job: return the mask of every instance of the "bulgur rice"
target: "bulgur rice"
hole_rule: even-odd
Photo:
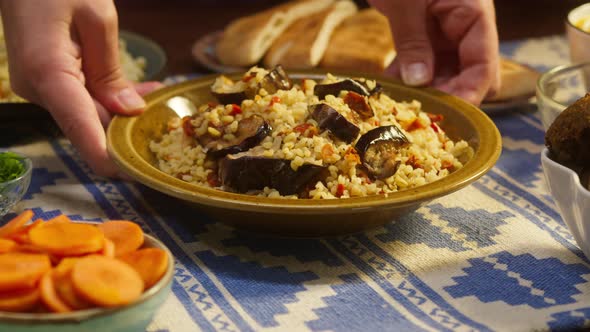
[[[236,188],[227,185],[220,174],[219,158],[211,158],[211,151],[221,148],[216,139],[225,142],[235,140],[240,131],[240,122],[253,116],[261,116],[272,130],[246,151],[231,156],[254,155],[264,158],[284,160],[294,172],[306,165],[322,166],[322,176],[305,185],[303,190],[283,195],[277,188],[267,187],[241,191],[254,196],[323,199],[345,198],[390,193],[423,185],[440,179],[463,166],[473,155],[473,149],[464,140],[452,141],[438,124],[443,116],[422,111],[420,101],[395,101],[384,93],[375,93],[363,97],[373,111],[373,116],[361,119],[345,100],[349,91],[340,91],[337,95],[329,94],[322,100],[313,92],[316,84],[330,84],[344,79],[328,74],[321,83],[310,79],[302,80],[287,90],[279,89],[272,94],[260,85],[270,71],[253,66],[237,83],[221,75],[214,83],[212,90],[232,93],[245,90],[249,96],[238,105],[210,103],[199,106],[197,113],[184,119],[172,118],[167,125],[168,130],[160,140],[150,142],[150,148],[157,158],[159,168],[164,172],[190,183],[236,192]],[[365,166],[355,143],[370,130],[386,126],[397,126],[409,142],[395,151],[396,170],[393,175],[383,178],[372,176]],[[358,127],[361,131],[352,142],[347,143],[325,128],[321,128],[310,112],[310,106],[324,102]],[[374,81],[360,80],[368,90],[373,90],[378,85]]]

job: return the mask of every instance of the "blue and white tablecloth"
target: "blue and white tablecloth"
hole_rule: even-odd
[[[38,216],[47,218],[60,213],[84,220],[131,219],[169,245],[176,258],[176,272],[171,295],[147,331],[420,331],[424,330],[489,331],[565,330],[590,325],[590,263],[576,246],[546,189],[540,164],[544,133],[538,112],[516,110],[492,116],[503,136],[503,153],[498,163],[486,176],[467,188],[437,200],[389,225],[366,233],[330,239],[275,239],[243,234],[217,223],[180,202],[138,184],[119,182],[105,182],[93,175],[66,140],[42,141],[12,148],[33,157],[35,167],[30,191],[18,209],[32,208]],[[568,61],[567,44],[561,37],[502,44],[503,55],[544,70]]]

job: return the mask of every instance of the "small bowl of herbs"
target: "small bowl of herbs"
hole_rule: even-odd
[[[0,217],[8,213],[13,206],[20,201],[27,191],[30,184],[32,172],[32,161],[27,157],[18,153],[7,151],[0,151]]]

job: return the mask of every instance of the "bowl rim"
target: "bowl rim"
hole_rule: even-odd
[[[567,173],[574,177],[576,191],[584,196],[588,199],[590,199],[590,190],[582,185],[581,179],[577,172],[566,166],[561,164],[550,157],[550,153],[548,148],[544,147],[541,153],[541,157],[544,162],[550,167],[554,168],[563,173]],[[558,199],[554,197],[554,199]]]
[[[3,153],[8,152],[13,153],[19,156],[23,160],[25,168],[25,172],[23,174],[16,178],[8,181],[2,182],[0,182],[0,186],[6,186],[19,182],[28,177],[32,174],[33,164],[32,159],[24,154],[7,149],[0,149],[0,153]]]
[[[502,146],[500,133],[491,119],[477,107],[458,98],[431,88],[414,88],[406,86],[392,79],[377,75],[334,71],[330,71],[333,75],[348,77],[362,77],[388,83],[397,89],[411,92],[417,100],[422,96],[427,96],[454,109],[458,108],[472,124],[479,136],[480,147],[471,160],[461,168],[444,178],[422,186],[393,193],[350,198],[322,200],[271,198],[232,193],[185,182],[161,171],[141,157],[132,145],[131,130],[141,115],[133,117],[115,116],[107,130],[107,145],[109,153],[117,165],[133,178],[149,187],[172,196],[208,206],[242,211],[285,214],[289,213],[306,214],[348,214],[352,211],[359,212],[378,207],[400,207],[409,206],[454,192],[470,184],[485,174],[495,163],[500,155]],[[146,96],[146,112],[150,111],[150,106],[189,91],[193,85],[211,82],[221,74],[211,74],[163,88]],[[293,78],[323,78],[328,72],[324,70],[293,70],[288,74]],[[242,73],[226,74],[226,76],[241,75]]]
[[[83,310],[78,310],[67,313],[17,313],[0,311],[0,323],[4,324],[8,323],[15,324],[51,324],[80,323],[87,320],[110,315],[139,305],[149,300],[164,290],[173,281],[175,260],[170,250],[158,239],[148,234],[144,234],[145,239],[144,244],[149,241],[151,247],[159,248],[165,251],[168,258],[168,266],[164,274],[159,281],[146,291],[135,301],[127,305],[110,308],[94,308]],[[91,224],[100,224],[100,222],[78,221],[71,221],[73,222]]]
[[[584,62],[573,64],[568,64],[557,66],[547,71],[541,75],[537,81],[536,87],[539,94],[544,100],[549,102],[553,108],[565,109],[569,106],[562,104],[546,94],[545,87],[547,81],[567,71],[580,69],[580,68],[590,66],[590,61],[586,61],[588,62]]]
[[[576,30],[585,34],[590,35],[590,32],[583,30],[576,26],[574,22],[572,22],[572,15],[574,15],[576,11],[587,9],[589,9],[588,10],[590,16],[590,3],[585,3],[570,10],[565,20],[567,25]]]

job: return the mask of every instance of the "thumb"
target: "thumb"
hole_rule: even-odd
[[[368,1],[390,19],[389,20],[397,54],[393,66],[389,72],[399,73],[404,83],[413,86],[420,86],[430,84],[433,78],[434,66],[434,55],[432,46],[428,31],[428,0],[415,0],[411,1],[403,0],[373,0]]]
[[[123,77],[120,65],[117,15],[114,5],[109,1],[100,2],[89,5],[77,11],[74,18],[82,49],[82,63],[87,87],[94,98],[110,112],[126,115],[134,115],[141,112],[145,106],[145,102],[136,91],[130,82]]]

